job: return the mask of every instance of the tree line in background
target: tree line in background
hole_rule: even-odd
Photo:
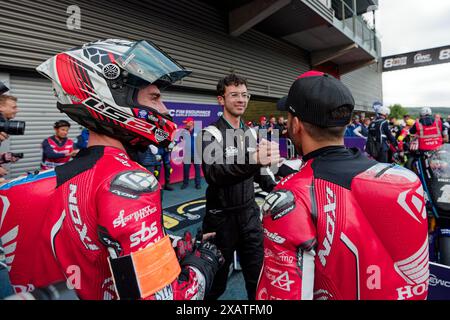
[[[395,104],[390,106],[390,110],[391,110],[389,117],[394,117],[398,119],[402,119],[404,115],[409,114],[412,118],[416,118],[420,116],[419,115],[421,108],[406,108],[399,104]],[[450,108],[442,107],[431,107],[431,109],[433,113],[433,115],[438,114],[440,114],[443,119],[446,119],[450,114]]]

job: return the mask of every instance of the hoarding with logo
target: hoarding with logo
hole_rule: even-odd
[[[445,63],[450,62],[450,45],[448,46],[442,47],[425,50],[418,51],[402,54],[385,57],[383,59],[383,72],[399,70],[412,68],[416,67],[427,66]]]

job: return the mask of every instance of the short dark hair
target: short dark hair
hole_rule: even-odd
[[[340,127],[320,127],[310,123],[302,121],[305,129],[309,136],[318,142],[331,141],[335,141],[340,139],[344,137],[346,126]],[[331,120],[346,118],[351,118],[353,110],[353,106],[349,105],[344,105],[332,111],[329,116]]]
[[[343,138],[345,133],[346,127],[325,127],[327,128],[319,127],[318,126],[305,122],[303,122],[304,127],[309,136],[318,142],[331,141],[335,141],[340,139]]]
[[[60,120],[54,123],[54,129],[57,129],[62,127],[66,127],[70,128],[70,126],[71,126],[69,122],[65,120]]]
[[[233,85],[235,86],[244,85],[248,87],[246,79],[237,75],[233,73],[219,80],[218,84],[217,85],[217,95],[220,96],[224,95],[225,91],[225,87],[227,87]]]

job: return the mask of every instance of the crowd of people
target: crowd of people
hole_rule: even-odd
[[[361,123],[359,115],[354,116],[351,123],[347,127],[345,133],[345,137],[359,137],[367,140],[365,151],[377,161],[384,163],[395,163],[404,164],[407,160],[407,156],[419,150],[423,151],[436,149],[441,146],[443,142],[449,142],[448,131],[450,127],[450,115],[446,120],[442,119],[440,114],[433,115],[430,107],[423,107],[420,111],[420,116],[413,120],[409,114],[404,115],[400,120],[389,116],[390,109],[381,105],[380,107],[375,109],[376,116],[370,118],[366,117]],[[423,145],[428,143],[431,147]]]
[[[209,125],[196,137],[192,130],[192,118],[185,119],[184,124],[190,136],[191,154],[201,152],[201,166],[208,186],[206,192],[206,212],[202,225],[202,234],[195,238],[188,233],[181,237],[169,237],[163,226],[161,196],[161,188],[158,181],[161,163],[165,170],[165,189],[170,190],[170,169],[165,155],[178,141],[174,141],[175,126],[163,101],[162,90],[190,74],[168,55],[145,41],[106,40],[95,42],[58,54],[36,69],[52,81],[58,102],[58,109],[89,131],[88,145],[77,152],[67,137],[68,123],[61,120],[54,124],[55,135],[43,141],[43,166],[53,168],[0,186],[0,196],[8,199],[8,212],[0,227],[1,239],[14,240],[15,257],[8,262],[9,276],[19,298],[39,292],[40,288],[73,278],[73,265],[79,268],[79,276],[73,287],[80,299],[200,299],[217,300],[225,290],[234,251],[239,253],[248,299],[253,300],[289,299],[426,299],[428,287],[428,227],[422,209],[425,205],[420,179],[404,167],[387,165],[385,155],[369,158],[361,150],[345,148],[344,137],[353,114],[355,102],[349,89],[340,81],[324,72],[308,71],[293,82],[288,95],[277,104],[288,118],[262,117],[257,125],[243,121],[250,97],[250,88],[245,78],[233,73],[217,81],[217,103],[223,107],[223,116]],[[382,151],[388,139],[397,151],[400,147],[388,124],[388,108],[382,107],[370,124],[364,119],[358,130],[359,118],[354,119],[352,134],[367,136],[367,149],[372,149],[369,137],[374,136],[375,145]],[[429,148],[438,134],[445,133],[439,119],[433,120],[428,113],[411,127],[408,133],[418,135],[419,149]],[[87,68],[89,94],[72,86],[79,81],[62,81],[59,73],[72,66],[72,60]],[[276,129],[292,141],[300,158],[291,161],[281,158],[278,144],[270,139]],[[261,208],[255,203],[255,182],[268,194]],[[106,61],[103,69],[82,51],[103,53]],[[400,202],[401,196],[413,190],[416,196],[413,209]],[[183,188],[187,187],[189,170],[193,161],[185,162]],[[269,138],[259,139],[258,130],[267,130]],[[200,186],[200,167],[196,167],[196,187]],[[90,103],[93,97],[100,98],[102,105]],[[160,52],[156,60],[146,52]],[[126,111],[128,119],[117,118]],[[405,148],[406,134],[400,143]]]
[[[274,130],[278,130],[277,134],[279,138],[288,138],[287,129],[287,119],[286,121],[282,115],[277,117],[270,115],[268,122],[266,116],[261,116],[258,122],[251,121],[247,121],[246,124],[248,127],[253,128],[257,130],[267,130],[267,136],[270,137]]]

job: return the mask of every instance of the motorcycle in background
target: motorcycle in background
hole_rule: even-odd
[[[407,167],[418,175],[422,182],[424,189],[429,220],[430,261],[450,266],[450,144],[445,144],[440,148],[433,151],[422,152],[414,151],[410,153],[411,158],[408,162]]]

